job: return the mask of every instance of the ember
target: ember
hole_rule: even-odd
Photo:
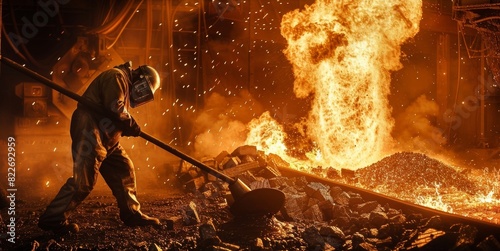
[[[387,157],[367,167],[358,170],[359,180],[360,185],[368,189],[379,191],[386,194],[392,190],[399,194],[408,194],[408,196],[414,196],[413,192],[418,189],[434,188],[436,184],[443,189],[447,189],[453,187],[461,191],[471,194],[477,193],[479,189],[476,184],[458,171],[451,167],[437,160],[420,153],[400,152]]]

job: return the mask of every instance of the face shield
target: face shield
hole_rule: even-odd
[[[139,106],[154,100],[154,95],[155,91],[159,88],[160,83],[159,79],[159,75],[154,68],[144,65],[138,68],[139,73],[139,77],[136,81],[132,83],[130,91],[130,99],[132,108]]]

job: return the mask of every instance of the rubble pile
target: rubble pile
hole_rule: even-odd
[[[371,165],[356,171],[356,176],[360,184],[364,187],[370,189],[376,189],[382,187],[389,190],[412,191],[418,188],[426,187],[431,188],[438,186],[443,189],[449,188],[453,187],[461,191],[472,194],[476,193],[478,189],[477,185],[455,169],[437,160],[430,158],[424,154],[408,152],[400,152],[387,157]]]
[[[266,179],[281,176],[278,170],[278,162],[284,163],[276,156],[265,156],[263,152],[258,152],[255,146],[246,145],[237,148],[231,153],[224,151],[214,158],[209,158],[202,160],[204,164],[228,176],[241,179],[245,184],[250,185],[250,188],[257,188],[265,184],[259,184],[259,180],[266,183]],[[219,180],[218,178],[201,170],[201,169],[182,160],[176,172],[179,180],[188,191],[199,191],[207,182]]]
[[[270,232],[271,236],[252,236],[240,230],[253,228],[240,219],[236,219],[239,229],[232,229],[229,237],[221,229],[218,234],[224,236],[227,241],[236,243],[252,250],[444,250],[457,249],[481,250],[475,241],[477,230],[473,226],[458,224],[449,225],[443,222],[439,216],[425,217],[417,212],[404,212],[387,204],[383,205],[376,201],[367,201],[358,193],[347,191],[340,187],[309,181],[304,177],[284,177],[278,172],[281,160],[275,156],[265,156],[252,146],[244,146],[237,149],[232,153],[224,152],[214,159],[204,161],[224,173],[242,180],[253,189],[266,187],[278,189],[285,193],[286,199],[283,209],[274,216],[281,228],[278,235]],[[393,164],[418,167],[425,166],[428,173],[438,177],[432,177],[438,181],[442,181],[442,176],[452,177],[448,186],[458,184],[460,188],[471,189],[472,184],[442,164],[418,154],[404,153],[385,160],[364,170],[360,177],[366,177],[373,172],[382,172],[378,168]],[[223,184],[192,166],[183,164],[179,170],[179,177],[184,178],[185,188],[191,191],[199,191],[208,200],[214,200],[213,194],[225,194],[228,204],[231,205],[229,194],[219,191],[214,191],[215,186],[224,189]],[[418,179],[417,171],[410,171],[407,176],[400,175],[396,180],[406,179],[421,182],[433,181],[428,176]],[[486,247],[500,248],[494,237],[490,236],[479,244]],[[391,170],[398,170],[405,169],[392,166]],[[218,232],[214,229],[210,232],[214,234]],[[253,224],[257,220],[252,219]]]

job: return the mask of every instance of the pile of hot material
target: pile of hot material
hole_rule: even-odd
[[[324,179],[315,180],[312,175],[285,175],[286,169],[279,165],[285,164],[278,156],[267,156],[257,150],[252,146],[241,146],[231,153],[223,152],[213,159],[205,160],[204,163],[229,175],[241,180],[252,189],[267,187],[278,189],[285,193],[286,199],[283,208],[270,219],[248,219],[234,218],[229,222],[213,227],[210,236],[201,231],[202,243],[210,243],[213,249],[221,243],[232,243],[235,250],[415,250],[498,250],[500,245],[493,234],[483,232],[471,224],[444,220],[438,215],[423,214],[417,210],[396,207],[387,202],[381,203],[375,198],[365,199],[360,193]],[[215,178],[184,162],[178,170],[178,176],[188,191],[198,194],[206,201],[227,201],[231,206],[231,197],[226,185]]]

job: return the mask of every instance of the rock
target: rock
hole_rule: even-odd
[[[269,184],[271,188],[282,189],[286,187],[287,186],[287,182],[289,179],[285,177],[283,177],[279,176],[281,177],[277,177],[271,178],[269,180]]]
[[[370,228],[369,231],[368,237],[377,237],[379,234],[378,229],[376,228]]]
[[[477,245],[478,250],[483,251],[495,251],[500,250],[500,243],[494,236],[490,235],[482,241]]]
[[[303,205],[308,201],[308,197],[304,194],[286,194],[285,204],[284,205],[281,211],[287,219],[293,220],[294,219],[303,219],[303,210],[302,205]]]
[[[378,249],[374,245],[367,242],[363,242],[358,245],[353,247],[353,251],[378,251]]]
[[[230,157],[230,155],[227,151],[223,151],[218,154],[220,155],[217,155],[214,159],[216,163],[217,168],[221,171],[223,166],[221,164],[225,159]]]
[[[318,204],[319,207],[323,215],[323,220],[325,221],[329,221],[333,219],[333,214],[334,206],[335,206],[333,202],[331,201],[326,200],[319,203]]]
[[[38,249],[40,246],[39,242],[38,242],[35,240],[34,240],[31,247],[31,251],[32,249],[33,251]]]
[[[257,150],[256,146],[248,145],[242,145],[244,146],[237,147],[231,154],[231,156],[240,157],[241,159],[241,157],[246,155],[255,156],[257,155]]]
[[[182,217],[178,216],[173,216],[166,219],[161,222],[166,226],[166,228],[169,230],[174,230],[174,225],[182,220]]]
[[[200,219],[197,211],[197,207],[195,203],[192,201],[191,201],[188,206],[185,207],[183,211],[183,215],[184,225],[193,225],[198,224],[200,223]]]
[[[344,192],[343,189],[337,186],[331,186],[330,189],[330,194],[332,198],[334,198]]]
[[[313,247],[318,246],[324,246],[325,242],[324,238],[321,235],[318,229],[319,228],[313,227],[315,226],[311,226],[307,228],[304,230],[302,237],[304,240],[308,245]]]
[[[364,203],[358,204],[356,210],[360,213],[368,213],[375,210],[379,205],[379,203],[375,201],[369,201]]]
[[[258,172],[258,175],[264,178],[268,179],[275,178],[281,176],[281,174],[279,170],[277,168],[269,166],[264,166],[261,171]]]
[[[232,157],[233,161],[228,160],[224,166],[224,170],[222,172],[228,176],[233,177],[237,176],[238,175],[247,171],[251,171],[255,169],[259,168],[259,164],[257,161],[249,162],[241,164],[240,160],[236,157]]]
[[[288,186],[293,186],[299,188],[300,188],[301,191],[303,191],[303,189],[308,183],[307,179],[303,176],[298,176],[300,177],[293,177],[289,179]]]
[[[252,246],[252,250],[263,250],[264,248],[264,243],[262,239],[260,238],[256,238],[253,243]]]
[[[478,232],[477,228],[467,225],[462,225],[460,228],[457,239],[456,244],[457,249],[461,247],[468,247],[472,246],[475,242],[476,237]]]
[[[360,194],[355,193],[351,192],[348,192],[349,196],[349,205],[355,207],[360,204],[363,203],[364,203],[364,201]]]
[[[341,229],[335,226],[324,226],[319,228],[319,234],[323,237],[326,242],[337,250],[341,249],[341,248],[345,243],[345,235]]]
[[[343,205],[349,205],[349,202],[351,198],[349,194],[345,192],[341,192],[340,194],[333,196],[333,200],[336,204]]]
[[[308,184],[308,185],[304,187],[304,190],[309,197],[319,199],[317,200],[323,201],[327,200],[329,201],[333,201],[333,200],[329,192],[329,187],[322,184],[323,183],[316,182],[312,182]]]
[[[223,249],[214,249],[217,250],[228,250],[232,251],[241,250],[241,247],[238,245],[231,244],[231,243],[222,242],[220,243],[216,246],[214,247],[219,247]]]
[[[221,163],[220,165],[223,167],[223,170],[229,169],[238,166],[241,162],[241,160],[237,157],[226,157]],[[257,165],[258,167],[258,164]]]
[[[358,246],[360,244],[365,242],[365,236],[358,232],[357,232],[352,235],[352,243],[353,247]]]
[[[431,218],[427,220],[428,221],[424,224],[424,228],[428,228],[443,229],[441,217],[437,216],[432,216]]]
[[[377,250],[392,250],[390,249],[394,246],[393,239],[392,237],[388,237],[386,238],[382,238],[384,239],[379,238],[373,243],[377,248]]]
[[[369,214],[369,220],[370,224],[378,228],[379,227],[387,223],[389,219],[388,219],[387,215],[383,212],[374,211]]]
[[[199,226],[200,240],[202,245],[206,247],[220,244],[221,242],[220,238],[217,236],[217,232],[213,223],[211,219],[205,223]]]
[[[354,179],[355,177],[355,173],[357,173],[353,170],[342,168],[341,169],[341,177],[348,179]]]
[[[149,247],[148,251],[162,251],[161,247],[159,246],[157,245],[159,244],[153,243],[149,246]]]
[[[323,221],[323,215],[317,203],[307,209],[303,212],[304,219],[313,220],[311,221],[319,222]]]
[[[257,179],[250,171],[247,171],[240,173],[235,176],[235,178],[240,179],[243,183],[247,184],[251,184],[253,182],[257,181]]]
[[[260,188],[270,188],[270,185],[269,180],[265,179],[258,179],[249,184],[249,186],[252,190]]]
[[[381,225],[378,229],[377,227],[377,236],[375,237],[380,238],[385,238],[389,236],[388,234],[390,230],[388,229],[390,229],[389,224],[383,224],[385,225]]]
[[[188,191],[195,192],[197,191],[205,185],[206,180],[204,176],[199,176],[185,183],[185,189]]]
[[[406,222],[406,218],[404,215],[400,214],[399,214],[394,216],[389,219],[389,222],[396,224],[403,224]]]

